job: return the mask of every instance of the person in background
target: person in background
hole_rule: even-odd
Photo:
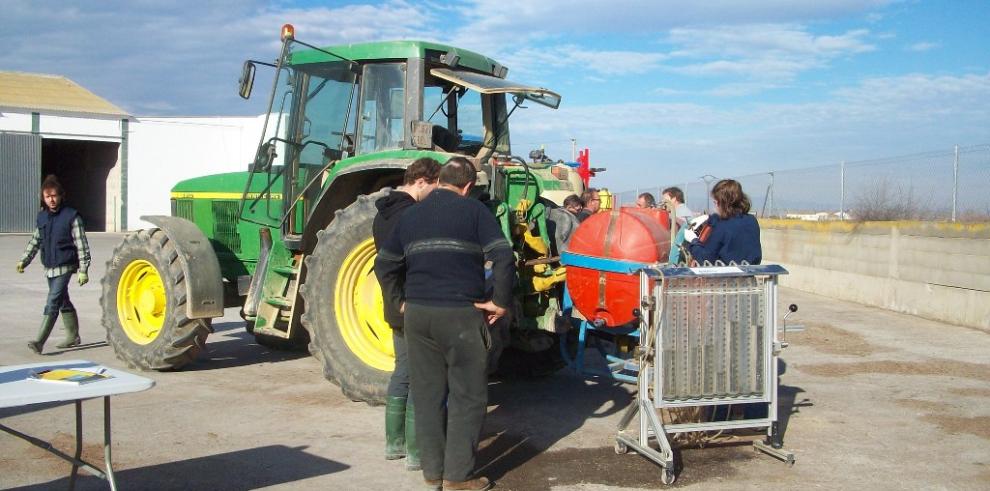
[[[403,316],[398,305],[386,296],[383,307],[385,320],[391,328],[395,359],[395,366],[387,386],[385,416],[386,460],[393,460],[405,457],[407,470],[420,470],[420,459],[415,437],[414,420],[414,407],[409,397],[409,376],[407,344],[403,328]],[[377,200],[375,204],[378,212],[371,227],[377,251],[384,244],[401,216],[409,207],[422,200],[437,187],[437,182],[441,166],[435,159],[421,158],[414,161],[405,171],[403,184],[387,195]]]
[[[584,201],[580,197],[575,194],[572,194],[565,198],[563,202],[563,208],[569,212],[576,217],[584,208]]]
[[[514,254],[495,217],[482,202],[467,198],[477,178],[476,168],[464,157],[454,157],[441,167],[438,188],[403,214],[374,261],[384,297],[403,307],[411,380],[410,393],[418,410],[415,422],[425,484],[432,489],[457,490],[487,490],[493,485],[486,477],[474,477],[475,455],[487,407],[487,352],[492,347],[489,326],[505,316],[513,301],[512,290],[515,277]],[[485,261],[491,261],[492,295],[486,296]],[[399,288],[400,278],[404,278],[404,286]]]
[[[554,239],[554,244],[553,254],[558,255],[566,250],[570,239],[574,232],[580,224],[578,217],[583,208],[583,201],[576,195],[572,194],[565,198],[562,207],[550,208],[548,214],[548,231]]]
[[[648,192],[644,192],[637,197],[636,206],[638,208],[644,209],[653,208],[656,206],[656,201],[653,195]]]
[[[592,215],[598,212],[600,207],[601,201],[599,191],[595,188],[589,188],[583,192],[581,198],[584,203],[584,207],[578,215],[578,219],[582,222]]]
[[[731,262],[740,263],[744,261],[750,264],[760,264],[762,257],[759,225],[755,216],[749,214],[750,200],[744,193],[739,182],[727,178],[716,183],[711,193],[717,212],[706,219],[712,231],[705,242],[700,241],[697,234],[690,228],[685,229],[684,239],[689,242],[688,249],[697,263],[721,261],[726,264]],[[703,217],[698,217],[695,221],[703,221]]]
[[[677,187],[668,187],[662,191],[662,199],[670,202],[675,215],[678,222],[679,226],[683,226],[685,222],[693,217],[693,212],[686,206],[683,191]]]
[[[82,219],[74,208],[63,206],[64,188],[53,174],[45,178],[41,187],[43,206],[36,218],[37,226],[21,258],[16,265],[17,272],[21,274],[40,250],[49,290],[43,312],[41,326],[34,341],[26,343],[30,350],[40,355],[56,321],[61,313],[66,334],[65,339],[56,346],[62,349],[80,345],[78,316],[69,296],[68,287],[72,274],[78,272],[78,283],[81,287],[88,282],[88,271],[91,261],[90,251]]]

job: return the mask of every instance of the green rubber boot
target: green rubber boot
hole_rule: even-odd
[[[405,413],[405,438],[406,460],[406,469],[412,471],[417,471],[421,470],[420,454],[418,449],[414,423],[415,415],[414,407],[411,398],[407,401]]]
[[[402,458],[406,456],[406,433],[405,422],[407,417],[406,412],[407,398],[401,397],[388,396],[386,399],[386,412],[385,431],[386,443],[385,456],[386,460],[394,460]]]
[[[65,339],[60,343],[56,345],[59,348],[63,349],[79,345],[81,341],[79,334],[79,327],[77,315],[75,311],[65,311],[61,313],[66,334]]]
[[[43,315],[42,322],[35,341],[31,341],[27,343],[28,347],[36,354],[41,354],[45,343],[47,340],[51,332],[58,315]]]

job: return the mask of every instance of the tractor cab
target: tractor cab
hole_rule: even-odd
[[[327,224],[314,216],[331,180],[364,170],[372,160],[378,180],[360,192],[372,192],[385,185],[397,185],[400,172],[412,160],[429,152],[464,155],[480,163],[495,154],[510,155],[508,119],[513,110],[527,100],[556,109],[561,97],[550,90],[504,80],[508,69],[493,60],[466,50],[429,42],[403,41],[367,43],[321,48],[296,40],[291,25],[283,26],[283,51],[274,65],[249,60],[245,62],[239,94],[246,98],[251,95],[256,64],[272,65],[276,72],[263,134],[249,180],[264,179],[263,193],[253,192],[258,183],[248,182],[240,217],[250,221],[259,219],[253,209],[276,193],[283,197],[280,213],[268,213],[261,224],[281,228],[286,245],[292,249],[304,248],[301,241],[309,223],[321,228]],[[505,94],[512,94],[514,107],[507,107]]]

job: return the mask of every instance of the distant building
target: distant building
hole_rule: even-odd
[[[33,230],[35,217],[40,205],[39,186],[45,174],[56,174],[66,188],[67,204],[80,210],[89,231],[119,231],[140,229],[151,225],[140,220],[141,215],[168,215],[170,211],[170,191],[176,182],[196,176],[246,170],[260,138],[264,116],[238,117],[135,117],[63,76],[0,71],[0,232],[28,232]]]
[[[126,227],[125,210],[126,205],[127,133],[130,116],[118,107],[62,76],[0,71],[0,232],[26,232],[34,229],[36,214],[40,206],[39,186],[44,175],[56,174],[66,189],[66,202],[79,210],[89,231],[120,230]]]

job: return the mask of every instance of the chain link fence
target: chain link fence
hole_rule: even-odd
[[[903,219],[965,221],[990,221],[990,143],[890,158],[844,162],[832,165],[738,176],[718,176],[706,175],[694,181],[645,187],[616,193],[615,200],[619,206],[633,206],[639,194],[649,192],[659,199],[663,189],[672,186],[680,187],[685,193],[686,204],[695,212],[714,211],[709,195],[711,186],[723,177],[730,177],[739,181],[752,203],[751,211],[762,217],[796,218],[808,220],[896,220]]]

